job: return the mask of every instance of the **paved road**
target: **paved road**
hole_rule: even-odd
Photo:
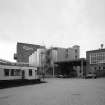
[[[38,84],[36,85],[24,86],[11,88],[5,89],[1,89],[0,92],[0,105],[105,105],[105,79],[102,78],[102,79],[66,79],[49,79],[45,80],[49,83]]]

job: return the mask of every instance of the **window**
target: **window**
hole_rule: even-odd
[[[19,76],[17,74],[17,69],[15,69],[15,76]]]
[[[103,68],[105,71],[105,66]]]
[[[65,54],[65,58],[68,58],[68,54]]]
[[[17,71],[17,76],[21,76],[21,70],[19,68]]]
[[[68,49],[66,49],[65,58],[68,58]]]
[[[11,69],[11,76],[14,76],[14,69]]]
[[[9,69],[4,69],[4,74],[5,76],[9,76]]]
[[[14,76],[17,76],[17,71],[18,70],[14,69]]]
[[[101,69],[100,65],[99,67],[99,71]]]
[[[91,53],[90,56],[90,64],[93,64],[104,63],[105,57],[105,53],[101,52],[102,53]]]
[[[37,75],[37,70],[35,70],[35,75]]]
[[[32,69],[29,69],[29,76],[32,76]]]
[[[14,72],[15,76],[20,76],[20,69],[15,69],[15,74]]]
[[[77,59],[77,55],[76,54],[75,59]]]
[[[79,52],[77,51],[79,50],[75,49],[75,53]]]
[[[95,70],[97,70],[97,67],[94,67]]]

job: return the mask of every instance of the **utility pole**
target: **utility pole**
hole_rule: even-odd
[[[55,77],[55,73],[54,64],[54,60],[53,62],[53,78]]]

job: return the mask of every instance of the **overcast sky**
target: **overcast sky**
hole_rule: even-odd
[[[39,44],[49,46],[70,47],[74,45],[79,45],[81,50],[81,57],[85,57],[85,54],[87,50],[95,49],[99,48],[101,43],[105,44],[105,0],[0,0],[0,58],[9,60],[13,61],[13,55],[16,51],[16,45],[17,41],[20,42],[30,43],[35,44]]]

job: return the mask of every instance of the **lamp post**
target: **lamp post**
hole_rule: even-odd
[[[55,73],[54,64],[54,60],[53,62],[53,78],[55,77]]]
[[[43,78],[44,79],[45,74],[44,65],[45,61],[44,54],[46,53],[42,52],[40,54],[41,58],[40,59],[41,65],[40,63],[41,69],[41,70]]]

